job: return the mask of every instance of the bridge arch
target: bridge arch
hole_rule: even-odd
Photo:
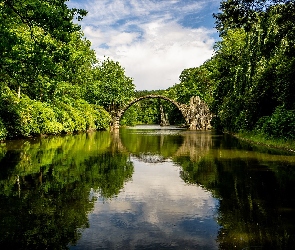
[[[191,97],[189,105],[179,103],[172,99],[168,97],[160,95],[147,95],[135,99],[131,101],[124,107],[120,109],[116,112],[113,115],[112,128],[115,129],[119,128],[120,119],[128,108],[141,100],[146,99],[154,98],[163,99],[172,103],[179,109],[183,116],[189,129],[194,130],[207,130],[211,129],[211,121],[213,116],[208,106],[205,102],[200,99],[200,97],[196,96]]]
[[[187,124],[189,122],[187,118],[187,116],[188,106],[184,104],[181,104],[172,99],[165,96],[159,95],[147,95],[135,99],[130,102],[124,107],[119,110],[118,111],[116,115],[113,119],[113,125],[116,129],[117,128],[119,127],[119,123],[122,117],[127,110],[134,104],[142,100],[147,99],[162,99],[170,102],[176,106],[179,109],[183,116]]]

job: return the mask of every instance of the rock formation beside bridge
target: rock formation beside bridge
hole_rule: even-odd
[[[188,108],[188,112],[186,120],[189,126],[189,129],[194,130],[208,130],[212,129],[211,123],[212,117],[212,115],[207,104],[203,101],[197,96],[190,98],[190,104]]]

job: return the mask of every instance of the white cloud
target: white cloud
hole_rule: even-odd
[[[199,66],[207,59],[212,56],[214,40],[213,36],[216,31],[212,29],[207,29],[203,27],[196,27],[192,28],[181,25],[179,20],[189,13],[201,13],[205,5],[211,3],[208,1],[178,1],[124,0],[100,0],[98,1],[87,1],[87,3],[78,7],[87,9],[89,13],[82,23],[82,27],[86,38],[92,42],[92,46],[95,50],[98,58],[102,60],[106,56],[118,61],[125,69],[127,75],[133,78],[137,89],[165,89],[173,85],[178,82],[178,78],[182,70],[186,68]],[[72,7],[77,7],[74,1],[71,2]],[[210,2],[218,2],[214,0]]]
[[[178,82],[178,78],[182,70],[186,68],[199,66],[207,59],[211,57],[214,40],[210,37],[211,31],[202,28],[196,29],[187,29],[174,22],[168,23],[157,23],[153,22],[142,26],[144,31],[143,39],[138,39],[140,34],[134,33],[123,33],[113,31],[105,32],[105,38],[98,34],[102,34],[101,30],[93,30],[89,27],[84,31],[86,36],[90,39],[97,54],[98,58],[103,59],[104,55],[120,62],[125,69],[127,75],[133,77],[136,85],[137,89],[164,89]],[[109,48],[100,48],[100,44],[107,44]]]

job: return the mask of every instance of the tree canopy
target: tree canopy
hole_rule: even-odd
[[[220,4],[220,8],[221,12],[213,14],[216,19],[216,27],[221,34],[229,29],[238,28],[244,28],[248,31],[251,30],[252,25],[253,25],[258,21],[260,16],[262,15],[271,8],[276,5],[281,5],[285,4],[294,3],[294,0],[235,0],[222,0]]]
[[[0,17],[1,24],[0,29],[0,50],[1,54],[0,63],[0,74],[5,83],[11,88],[15,90],[21,87],[28,89],[28,94],[37,95],[29,89],[31,85],[39,85],[39,92],[41,88],[50,88],[52,84],[49,79],[53,78],[60,73],[58,69],[71,55],[69,46],[75,32],[77,35],[81,27],[72,22],[74,15],[80,20],[88,12],[78,9],[69,9],[63,0],[6,0],[0,3],[1,12]],[[38,93],[41,95],[46,93]]]
[[[87,87],[87,91],[86,98],[89,102],[98,104],[102,106],[109,111],[116,111],[119,107],[123,106],[129,102],[134,96],[135,90],[135,86],[132,78],[126,76],[124,68],[118,62],[114,61],[109,58],[107,58],[98,64],[93,70],[93,81],[90,86]]]

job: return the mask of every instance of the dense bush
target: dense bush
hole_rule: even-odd
[[[19,129],[22,135],[26,136],[38,134],[59,134],[62,130],[62,124],[58,122],[54,111],[49,104],[38,101],[31,100],[27,97],[22,97],[20,103],[20,120]]]
[[[138,107],[138,105],[134,104],[136,105],[131,106],[124,114],[120,122],[120,125],[125,126],[135,126],[135,125],[140,123],[139,119],[138,118],[138,114],[140,111]]]
[[[0,140],[1,140],[5,139],[8,133],[7,130],[4,125],[0,117]]]
[[[109,114],[105,109],[98,105],[91,105],[93,109],[93,114],[92,112],[94,124],[95,125],[95,129],[100,130],[105,130],[109,128],[111,120],[111,118]]]
[[[266,135],[267,137],[274,138],[295,139],[295,114],[294,110],[288,110],[283,107],[278,107],[275,111],[271,116],[265,116],[261,118],[260,119],[257,124],[257,131],[261,133]]]
[[[58,121],[63,125],[63,132],[68,133],[81,131],[94,130],[104,130],[108,128],[111,120],[110,115],[101,107],[97,105],[87,103],[84,99],[79,99],[75,101],[70,101],[70,100],[63,102],[58,101],[54,103],[55,109],[57,116]]]
[[[99,106],[90,104],[83,100],[77,100],[72,102],[71,105],[63,102],[48,103],[32,100],[24,95],[19,100],[16,95],[16,94],[7,87],[3,87],[0,96],[0,139],[6,138],[7,136],[12,137],[32,136],[42,134],[50,134],[69,133],[81,131],[86,131],[92,129],[107,129],[110,121],[110,116],[104,109]]]
[[[16,96],[16,94],[11,91],[8,87],[2,86],[0,96],[0,116],[5,127],[10,137],[17,136],[19,136],[18,131],[18,127],[20,116],[19,105],[19,101]]]
[[[83,99],[79,99],[74,104],[76,109],[81,112],[82,116],[84,119],[86,123],[86,130],[99,129],[104,129],[108,128],[109,125],[111,120],[109,113],[106,112],[102,107],[98,105],[90,104],[84,100]]]
[[[6,128],[8,132],[8,137],[21,136],[28,136],[40,134],[59,134],[62,130],[62,125],[57,120],[55,114],[53,110],[48,104],[38,101],[32,100],[25,96],[19,99],[11,92],[8,89],[5,94],[1,96],[0,104],[0,115]]]

